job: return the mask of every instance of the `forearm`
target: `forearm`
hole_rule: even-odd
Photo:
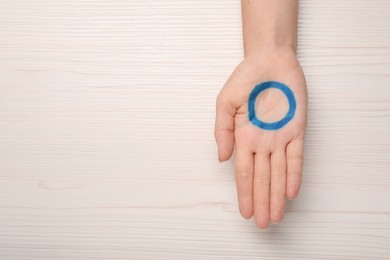
[[[297,27],[298,5],[298,0],[241,0],[243,25],[244,49],[245,57],[261,55],[265,52],[276,51],[289,51],[296,52],[297,40]]]

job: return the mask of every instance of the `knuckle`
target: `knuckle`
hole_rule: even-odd
[[[295,186],[299,185],[299,184],[301,180],[301,171],[290,171],[286,174],[288,174],[288,182],[290,186]]]
[[[230,107],[231,105],[231,98],[230,94],[225,91],[221,91],[217,96],[216,99],[216,103],[217,109],[219,108],[223,108]]]
[[[303,160],[303,154],[299,154],[301,153],[297,154],[293,157],[296,161],[300,161]]]
[[[292,156],[290,156],[289,161],[295,163],[301,163],[299,162],[303,161],[303,154],[295,154]]]
[[[271,176],[272,180],[274,181],[274,180],[278,182],[281,181],[283,181],[285,178],[285,172],[281,171],[272,171]]]
[[[250,170],[245,168],[246,169],[236,169],[236,177],[238,181],[250,181],[252,180],[252,176],[253,174]]]
[[[216,102],[217,106],[218,106],[224,103],[226,98],[225,99],[225,94],[224,96],[223,92],[221,92],[217,95]]]
[[[254,180],[254,184],[257,185],[269,185],[270,183],[270,177],[267,175],[258,175],[260,176],[255,176]]]

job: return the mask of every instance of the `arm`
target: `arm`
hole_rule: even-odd
[[[217,110],[215,130],[215,135],[218,147],[218,157],[220,161],[228,160],[232,155],[235,147],[235,172],[239,205],[242,216],[246,218],[254,217],[256,225],[261,228],[266,228],[270,222],[277,223],[281,221],[284,215],[285,198],[292,199],[296,197],[300,186],[303,160],[303,145],[307,114],[307,95],[305,77],[296,58],[297,26],[297,0],[255,0],[242,0],[244,47],[245,57],[233,72],[217,97]]]
[[[279,51],[287,51],[296,52],[297,32],[297,24],[298,0],[241,0],[242,10],[243,31],[244,41],[244,45],[245,57],[250,56],[256,56],[268,50]]]

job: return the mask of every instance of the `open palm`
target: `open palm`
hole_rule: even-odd
[[[303,145],[307,116],[307,91],[304,75],[294,53],[279,53],[260,57],[244,59],[234,71],[217,97],[217,110],[215,132],[218,148],[219,161],[229,160],[235,147],[235,172],[238,198],[241,215],[246,218],[250,218],[254,215],[255,224],[261,228],[266,228],[270,222],[277,223],[281,221],[284,215],[285,198],[292,199],[296,197],[300,187],[303,159]],[[251,122],[248,116],[248,98],[253,89],[260,83],[269,81],[280,82],[287,86],[293,93],[296,103],[296,110],[291,120],[279,129],[263,129]],[[277,89],[270,88],[260,92],[256,99],[255,106],[256,116],[263,122],[276,122],[285,117],[290,105],[288,100],[283,92]]]

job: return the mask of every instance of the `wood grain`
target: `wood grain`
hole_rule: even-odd
[[[238,213],[232,163],[217,164],[213,133],[215,96],[242,56],[240,4],[238,0],[217,1],[195,0],[130,1],[72,0],[68,1],[48,0],[29,1],[2,0],[0,12],[0,259],[276,259],[390,259],[390,4],[388,0],[300,1],[299,38],[299,57],[308,80],[310,100],[309,124],[306,142],[303,186],[299,198],[289,203],[285,220],[265,231],[257,230],[253,222],[243,220]]]

